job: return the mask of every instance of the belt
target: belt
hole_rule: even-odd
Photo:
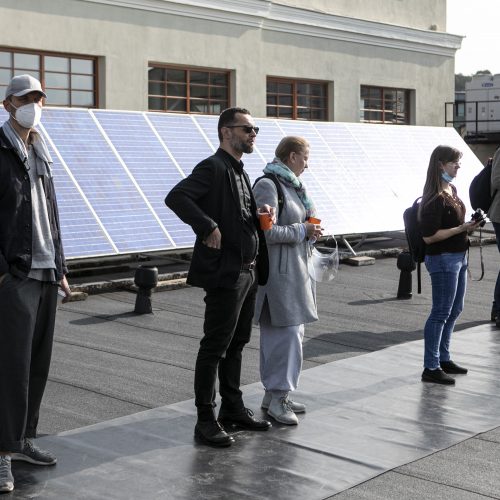
[[[249,263],[243,263],[241,267],[241,270],[253,270],[256,266],[256,262],[255,260]]]

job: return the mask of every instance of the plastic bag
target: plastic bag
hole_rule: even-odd
[[[317,248],[313,246],[310,247],[310,253],[308,261],[308,269],[310,278],[317,282],[328,282],[333,280],[337,274],[339,266],[339,252],[337,243],[334,237],[332,238],[335,243],[335,247],[330,247],[324,246]]]

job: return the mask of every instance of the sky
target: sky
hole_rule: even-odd
[[[455,74],[461,73],[465,75],[471,75],[480,70],[488,69],[494,74],[500,73],[500,0],[447,0],[447,33],[467,36],[462,41],[461,49],[456,52],[455,63]]]

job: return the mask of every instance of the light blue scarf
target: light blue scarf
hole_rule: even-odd
[[[289,167],[282,162],[279,158],[275,157],[273,161],[267,164],[263,171],[266,173],[275,174],[286,185],[295,189],[300,200],[306,211],[306,219],[315,215],[316,210],[312,201],[309,197],[303,184],[295,174],[291,171]]]

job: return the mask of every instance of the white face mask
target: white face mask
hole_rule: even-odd
[[[24,128],[30,129],[36,126],[40,123],[42,112],[42,108],[36,103],[31,103],[21,106],[17,108],[11,103],[10,103],[16,111],[15,116],[11,114],[16,121]]]

